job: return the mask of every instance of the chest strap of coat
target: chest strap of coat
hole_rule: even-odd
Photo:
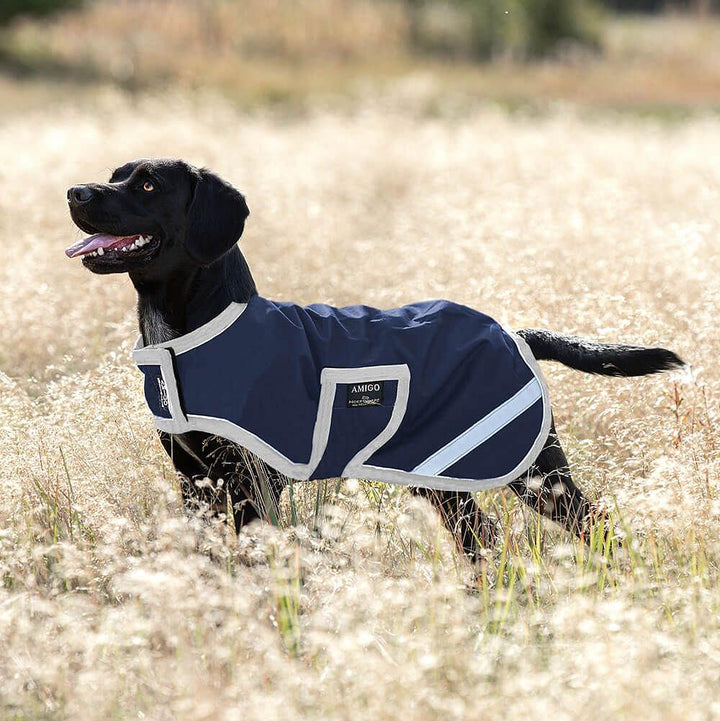
[[[190,430],[189,426],[182,404],[179,392],[172,350],[160,347],[155,347],[143,348],[139,340],[132,354],[134,360],[144,375],[144,390],[146,401],[154,417],[155,426],[160,430],[170,433],[180,433]]]

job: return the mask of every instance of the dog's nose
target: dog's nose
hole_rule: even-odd
[[[77,185],[68,189],[67,194],[67,199],[70,204],[79,205],[87,202],[94,196],[93,190],[86,185]]]

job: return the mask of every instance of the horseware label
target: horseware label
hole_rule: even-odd
[[[383,406],[384,381],[375,381],[373,382],[368,382],[348,384],[347,389],[347,408],[354,408],[372,406]]]

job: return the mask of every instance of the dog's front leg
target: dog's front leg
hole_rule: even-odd
[[[225,486],[213,472],[209,458],[204,453],[205,440],[210,437],[200,433],[187,433],[180,436],[158,431],[162,446],[172,461],[179,478],[183,505],[187,510],[209,512],[213,515],[227,513],[227,494]]]
[[[218,437],[214,437],[205,443],[206,448],[212,448],[209,452],[211,477],[222,478],[230,498],[234,523],[236,531],[251,521],[259,518],[275,525],[278,525],[279,503],[282,490],[287,483],[287,479],[248,451],[229,441]]]

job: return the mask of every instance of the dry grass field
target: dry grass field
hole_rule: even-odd
[[[364,104],[355,115],[318,110],[293,118],[241,113],[212,95],[126,96],[109,90],[89,101],[5,114],[0,120],[0,454],[3,464],[0,515],[0,719],[244,719],[465,719],[469,718],[706,719],[720,718],[720,494],[717,421],[720,410],[720,341],[716,321],[720,289],[720,125],[710,118],[669,125],[647,120],[587,120],[569,111],[531,119],[482,108],[452,118],[428,117],[401,99]],[[280,527],[253,525],[236,539],[220,525],[184,517],[171,467],[158,445],[129,353],[136,332],[133,293],[126,277],[93,277],[61,252],[77,236],[66,211],[65,188],[76,182],[105,179],[110,168],[141,155],[175,155],[213,168],[246,192],[252,212],[242,244],[262,294],[279,299],[392,306],[421,298],[446,297],[482,309],[512,327],[544,326],[599,338],[668,345],[693,363],[692,376],[624,380],[595,378],[546,366],[560,429],[577,479],[590,495],[603,500],[626,539],[623,549],[586,551],[550,524],[540,523],[503,491],[481,495],[483,507],[500,519],[506,534],[478,583],[429,508],[397,487],[357,482],[298,485],[285,501]]]

